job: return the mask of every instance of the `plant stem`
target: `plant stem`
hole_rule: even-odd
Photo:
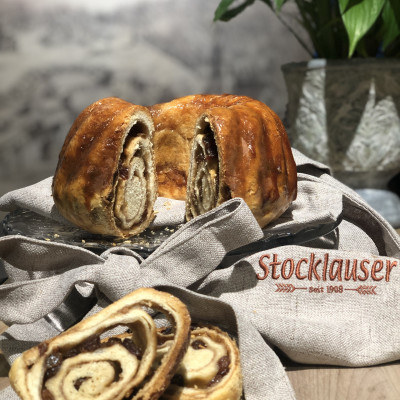
[[[313,57],[313,53],[305,42],[293,29],[280,15],[281,14],[276,14],[278,19],[292,34],[297,40],[300,44],[307,52],[311,57]]]

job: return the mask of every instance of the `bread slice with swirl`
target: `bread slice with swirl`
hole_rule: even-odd
[[[205,400],[238,400],[242,398],[242,374],[240,362],[240,354],[235,340],[219,328],[209,324],[192,325],[189,346],[172,379],[171,383],[162,396],[161,400],[188,400],[192,399]],[[173,335],[166,335],[158,330],[158,344],[156,362],[168,351]]]
[[[139,233],[147,228],[154,216],[153,206],[157,196],[157,185],[154,166],[154,158],[152,144],[152,137],[154,130],[153,120],[147,108],[111,96],[97,101],[83,110],[72,125],[60,153],[57,167],[54,175],[52,189],[55,204],[59,212],[68,220],[89,232],[117,237],[128,237]]]
[[[28,350],[15,360],[11,367],[9,375],[11,385],[22,400],[79,400],[83,399],[120,400],[127,398],[134,400],[151,400],[159,398],[167,387],[186,351],[189,342],[190,328],[190,315],[185,305],[173,295],[150,288],[139,288],[95,314],[85,319],[66,331]],[[157,371],[152,370],[153,364],[157,356],[157,328],[149,311],[163,313],[170,324],[173,334],[169,348],[158,361]],[[115,327],[129,329],[129,333],[115,335]]]

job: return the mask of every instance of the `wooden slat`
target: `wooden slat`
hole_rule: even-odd
[[[317,367],[307,368],[301,367],[288,369],[288,374],[296,395],[296,400],[375,400],[379,399],[392,400],[396,400],[400,399],[400,363],[388,365],[364,368],[335,368]]]
[[[8,376],[9,366],[3,355],[1,353],[1,349],[0,352],[0,390],[4,389],[9,383]],[[5,331],[6,327],[7,328],[5,324],[0,321],[0,334]]]

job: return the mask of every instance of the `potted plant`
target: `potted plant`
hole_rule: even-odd
[[[292,33],[309,54],[313,58],[339,59],[361,57],[400,57],[400,5],[398,0],[294,0],[299,12],[299,22],[306,32],[313,46],[311,49],[292,26],[287,23],[282,12],[285,4],[289,2],[288,0],[260,0],[273,10],[277,17]],[[234,6],[235,0],[221,0],[214,14],[214,21],[228,21],[235,17],[256,1],[254,0],[245,0]]]
[[[334,176],[363,195],[374,194],[376,209],[385,204],[386,210],[379,210],[390,220],[388,212],[388,198],[392,211],[400,215],[400,201],[386,190],[390,179],[400,172],[400,0],[294,0],[298,10],[299,28],[304,29],[303,34],[296,30],[285,18],[285,6],[289,0],[260,0],[266,4],[294,35],[310,55],[310,60],[302,63],[291,63],[282,66],[288,94],[286,122],[292,146],[309,156],[330,166]],[[233,0],[221,0],[215,12],[214,21],[229,21],[250,6],[256,0],[244,0],[238,3]],[[302,40],[305,33],[309,40]],[[394,224],[400,225],[400,221],[393,221]]]

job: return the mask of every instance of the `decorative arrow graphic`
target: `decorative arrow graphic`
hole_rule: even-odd
[[[363,295],[371,295],[369,294],[377,295],[376,290],[375,292],[376,286],[373,286],[361,285],[357,288],[353,289],[345,289],[343,290],[351,291],[355,291]]]
[[[281,284],[276,284],[277,288],[275,291],[276,292],[280,292],[291,293],[299,289],[303,289],[307,290],[307,288],[305,287],[295,287],[295,286],[291,284],[287,284],[279,283]]]

